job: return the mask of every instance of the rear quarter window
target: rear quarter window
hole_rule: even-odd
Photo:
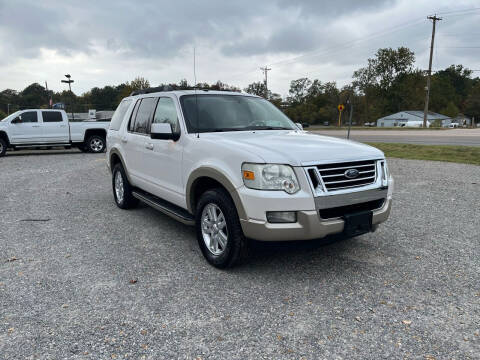
[[[132,101],[133,100],[129,99],[127,100],[123,100],[119,105],[113,115],[111,121],[110,126],[110,130],[113,130],[118,131],[120,128],[127,111]]]

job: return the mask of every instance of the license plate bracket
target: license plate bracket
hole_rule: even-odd
[[[344,222],[345,220],[344,229],[344,234],[348,236],[356,236],[371,232],[372,228],[373,211],[365,211],[349,214],[344,215]]]

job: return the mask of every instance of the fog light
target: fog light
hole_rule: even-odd
[[[267,219],[269,223],[295,223],[297,220],[297,215],[295,211],[275,211],[273,212],[268,212],[266,213]]]

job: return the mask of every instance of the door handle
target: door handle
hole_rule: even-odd
[[[62,126],[62,128],[67,126],[65,125],[60,125],[61,128]]]
[[[122,141],[120,142],[127,143],[127,138],[126,137],[122,137],[121,140]]]
[[[154,149],[154,145],[151,143],[146,143],[145,146],[145,148],[149,150],[153,150]]]

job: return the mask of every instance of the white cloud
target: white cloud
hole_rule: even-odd
[[[76,3],[49,1],[0,1],[0,63],[3,71],[0,88],[22,89],[31,83],[48,81],[51,88],[58,91],[65,87],[59,82],[65,73],[71,73],[75,82],[72,89],[79,94],[95,86],[116,85],[140,75],[149,79],[152,85],[163,82],[176,82],[184,78],[193,83],[193,46],[197,48],[198,81],[213,82],[217,80],[242,87],[263,77],[259,67],[270,63],[269,83],[272,91],[287,94],[290,80],[305,76],[326,81],[336,81],[340,86],[348,83],[354,70],[362,66],[381,47],[407,46],[416,52],[418,68],[426,68],[431,25],[426,18],[428,14],[475,7],[477,1],[418,0],[413,7],[410,0],[344,1],[325,2],[310,0],[293,2],[284,0],[234,2],[217,0],[172,2],[145,1],[134,3],[130,1],[85,1]],[[477,39],[471,35],[480,18],[480,11],[460,16],[446,14],[438,27],[438,48],[435,53],[434,68],[443,68],[455,62],[475,69],[480,49],[452,49],[451,46],[467,46]]]

